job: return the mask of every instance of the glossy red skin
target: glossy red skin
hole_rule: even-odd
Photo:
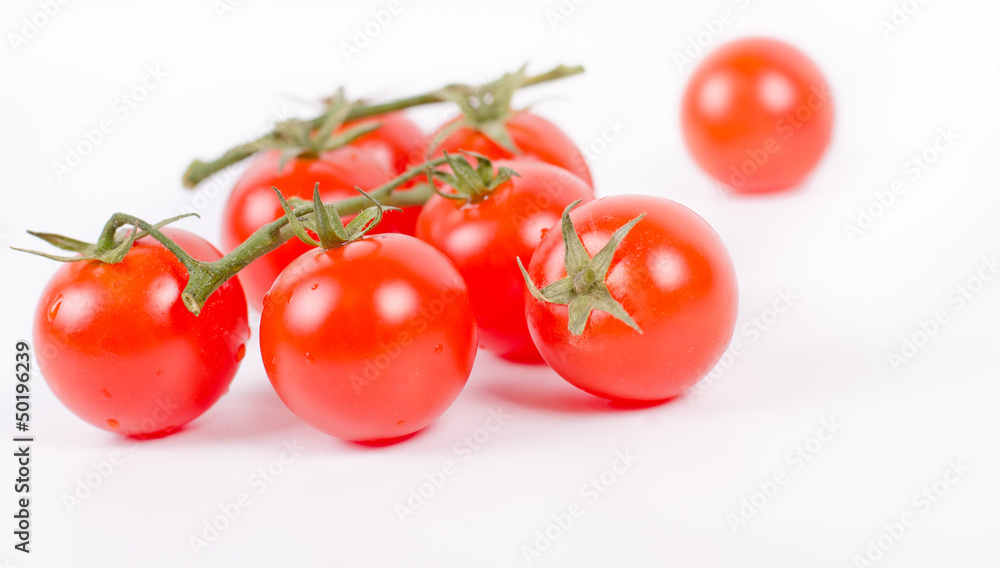
[[[477,347],[477,327],[464,281],[450,261],[427,244],[406,235],[388,234],[367,237],[331,250],[314,249],[297,259],[279,277],[265,299],[260,331],[260,346],[265,368],[275,390],[291,411],[316,429],[345,440],[367,442],[400,438],[426,427],[452,404],[470,375]]]
[[[319,181],[321,197],[325,201],[357,197],[356,185],[366,190],[373,189],[385,182],[385,174],[382,165],[362,149],[349,146],[326,154],[320,159],[289,159],[279,173],[280,154],[275,151],[266,152],[256,157],[251,165],[236,183],[229,197],[223,217],[222,242],[226,250],[232,250],[262,226],[281,217],[284,213],[272,187],[277,187],[287,199],[296,196],[311,201],[315,183]],[[280,272],[296,258],[312,248],[298,239],[293,238],[275,250],[256,260],[240,272],[240,278],[246,290],[250,305],[260,311],[263,298]],[[400,212],[385,212],[383,220],[372,232],[392,232],[401,228],[395,224]]]
[[[558,221],[564,209],[575,200],[589,201],[593,199],[591,187],[570,173],[551,164],[523,159],[494,161],[494,168],[508,167],[521,174],[499,187],[486,199],[472,205],[435,195],[426,204],[418,220],[417,236],[441,251],[452,260],[468,284],[473,307],[479,321],[481,346],[509,360],[540,363],[541,359],[530,337],[524,315],[524,282],[516,261],[518,256],[526,266],[546,230]]]
[[[682,131],[690,153],[706,172],[733,191],[740,193],[757,193],[782,190],[798,185],[816,166],[830,142],[834,119],[834,103],[829,97],[828,86],[821,72],[805,54],[789,44],[769,38],[748,38],[729,43],[710,54],[695,70],[684,93],[682,108]]]
[[[421,164],[425,161],[424,152],[428,139],[421,129],[402,112],[395,112],[384,115],[351,121],[344,124],[340,130],[367,123],[381,123],[378,129],[355,140],[351,145],[362,150],[381,163],[385,172],[385,182],[389,181],[412,166]],[[378,230],[372,233],[394,232],[414,235],[416,220],[422,207],[410,206],[387,214]],[[403,189],[411,187],[420,179],[402,185]]]
[[[562,130],[548,120],[527,111],[513,113],[505,124],[514,145],[522,152],[516,156],[496,143],[480,132],[466,127],[459,128],[447,137],[436,149],[433,157],[441,157],[444,152],[457,153],[461,150],[479,153],[493,159],[529,158],[558,166],[569,171],[593,188],[593,181],[585,159],[580,150]],[[450,123],[441,128],[449,128]]]
[[[246,301],[238,279],[227,281],[211,296],[198,317],[188,311],[179,296],[188,279],[187,271],[160,243],[149,237],[137,240],[122,262],[113,264],[84,261],[65,264],[54,275],[42,293],[35,313],[34,342],[42,375],[54,394],[69,410],[87,422],[111,432],[139,437],[154,437],[170,433],[207,411],[226,391],[244,354],[249,332]],[[213,261],[222,255],[204,239],[182,230],[167,228],[162,230],[197,260]]]
[[[574,209],[570,215],[588,253],[593,256],[604,246],[614,231],[643,212],[648,215],[629,232],[614,256],[605,282],[612,296],[621,303],[642,330],[642,335],[604,311],[593,311],[582,334],[574,337],[568,330],[567,306],[538,301],[525,292],[526,314],[531,335],[543,358],[560,376],[581,389],[598,396],[618,401],[658,401],[677,396],[706,375],[722,356],[732,336],[736,321],[738,300],[736,276],[730,256],[717,234],[703,219],[686,207],[667,199],[645,196],[614,196],[600,199]],[[548,231],[536,251],[527,272],[539,289],[565,276],[563,241],[559,224]]]
[[[365,124],[377,123],[382,124],[378,129],[355,140],[351,145],[365,151],[381,163],[386,171],[391,173],[386,181],[412,166],[423,162],[423,147],[428,139],[420,128],[401,111],[384,115],[350,121],[344,124],[338,131]]]

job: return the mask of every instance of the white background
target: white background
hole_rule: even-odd
[[[585,76],[522,92],[517,101],[556,121],[584,148],[598,139],[607,119],[628,125],[591,163],[599,194],[651,193],[680,201],[705,217],[726,241],[738,271],[742,303],[736,337],[745,348],[699,395],[644,410],[619,410],[570,387],[549,370],[511,365],[481,352],[467,388],[449,411],[429,429],[405,443],[375,450],[341,442],[310,429],[282,406],[265,377],[254,339],[229,395],[176,436],[138,444],[86,425],[57,403],[39,376],[33,378],[32,554],[14,551],[10,513],[0,519],[9,566],[524,566],[524,548],[576,501],[584,510],[532,566],[851,566],[881,536],[891,547],[874,566],[998,566],[1000,475],[998,399],[1000,279],[988,280],[960,311],[948,296],[980,270],[981,258],[1000,253],[996,174],[1000,85],[1000,9],[995,2],[927,1],[886,39],[878,27],[894,10],[890,1],[583,2],[553,27],[545,12],[560,9],[557,0],[492,3],[411,1],[349,62],[341,49],[385,2],[269,2],[249,0],[220,15],[220,2],[70,2],[15,51],[10,41],[41,8],[35,1],[4,1],[0,61],[3,68],[0,231],[4,245],[37,246],[23,231],[30,228],[92,240],[111,212],[122,210],[153,220],[176,214],[195,197],[178,180],[191,158],[208,158],[266,128],[274,116],[313,116],[317,100],[343,83],[354,96],[394,97],[427,90],[446,82],[487,80],[528,60],[536,73],[560,62],[587,65]],[[833,87],[837,116],[833,143],[819,168],[798,191],[751,199],[727,196],[696,168],[684,149],[679,127],[679,100],[692,66],[677,69],[672,56],[726,7],[735,15],[709,47],[741,36],[766,33],[796,43],[818,63]],[[5,249],[1,351],[13,362],[15,340],[30,338],[33,306],[55,264]],[[115,128],[78,167],[59,181],[51,166],[105,117]],[[913,359],[894,372],[887,356],[939,309],[950,318]],[[242,491],[252,503],[197,557],[188,541]],[[459,470],[403,523],[395,508],[447,459]],[[853,242],[843,229],[898,178],[907,189]],[[126,459],[80,506],[68,511],[63,499],[116,450]],[[938,128],[950,128],[960,136],[918,180],[903,171],[909,159],[934,143]],[[228,179],[220,192],[202,188],[202,218],[183,225],[215,241]],[[735,532],[727,518],[779,471],[790,479]],[[124,120],[112,110],[117,98],[140,84],[149,65],[168,75]],[[293,441],[306,449],[259,493],[249,479]],[[613,464],[617,451],[636,459],[594,503],[579,491]],[[468,460],[454,446],[478,431],[496,408],[509,418]],[[943,478],[951,459],[971,468],[926,510],[914,497]],[[744,331],[786,288],[798,298],[759,335]],[[4,512],[14,510],[12,443],[2,442],[0,498]],[[0,431],[12,433],[13,376],[0,394]],[[436,106],[412,114],[428,131],[443,120],[448,109]],[[884,527],[910,512],[916,521],[898,539],[883,536]],[[828,442],[811,441],[826,418],[842,425]],[[803,467],[788,455],[805,443],[816,452]]]

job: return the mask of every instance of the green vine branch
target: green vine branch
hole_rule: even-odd
[[[64,262],[87,260],[115,263],[123,259],[136,239],[149,235],[164,245],[188,271],[189,279],[181,295],[184,305],[194,314],[199,314],[210,296],[223,284],[252,262],[302,234],[302,224],[329,230],[332,222],[340,223],[343,216],[358,215],[359,219],[332,231],[341,235],[340,242],[331,240],[324,245],[337,246],[358,238],[377,223],[383,211],[390,208],[421,205],[436,193],[431,183],[420,183],[404,191],[396,191],[399,187],[447,162],[447,158],[438,158],[412,168],[369,193],[363,192],[357,197],[326,203],[318,200],[289,207],[288,214],[260,228],[233,250],[216,261],[207,262],[194,259],[160,229],[167,224],[188,216],[184,214],[153,225],[133,215],[115,212],[106,223],[95,245],[53,234],[29,232],[56,247],[77,254],[73,256],[57,256],[46,253],[12,247],[17,250]],[[119,229],[129,226],[133,228],[124,239],[120,238]]]
[[[426,93],[377,104],[365,104],[360,102],[349,105],[349,110],[337,117],[343,122],[376,116],[421,105],[449,102],[458,104],[462,101],[492,99],[494,92],[503,92],[509,101],[509,94],[505,91],[556,80],[582,73],[584,67],[560,65],[548,71],[534,76],[524,76],[523,68],[514,73],[510,73],[495,81],[476,86],[454,84]],[[182,178],[183,184],[191,189],[215,173],[241,161],[266,148],[281,148],[287,146],[288,125],[281,123],[272,131],[252,141],[233,147],[214,160],[194,160],[188,167]],[[331,113],[329,109],[322,114],[309,120],[292,119],[295,130],[312,132],[329,124]],[[331,105],[343,103],[343,93],[339,90],[337,95],[331,98]],[[511,77],[518,77],[514,83]]]

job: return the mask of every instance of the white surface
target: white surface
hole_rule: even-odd
[[[340,49],[384,2],[244,2],[220,19],[215,0],[171,2],[70,2],[16,54],[8,41],[39,4],[5,1],[0,61],[4,70],[0,229],[5,245],[37,246],[23,230],[53,230],[89,240],[116,209],[154,220],[175,214],[194,197],[178,181],[189,159],[210,156],[264,128],[270,116],[313,115],[312,101],[344,83],[352,94],[387,97],[418,92],[447,81],[488,79],[529,59],[535,72],[560,62],[586,64],[586,76],[524,92],[518,100],[559,123],[582,146],[599,136],[606,120],[620,119],[629,126],[591,164],[600,194],[639,192],[671,197],[698,211],[720,232],[734,257],[742,290],[738,338],[746,349],[702,394],[645,410],[617,411],[565,384],[550,371],[505,364],[483,353],[462,396],[436,424],[407,443],[371,450],[324,437],[295,418],[272,394],[253,341],[229,395],[178,435],[137,444],[87,426],[58,404],[37,374],[34,380],[33,535],[31,556],[12,550],[12,517],[0,522],[9,566],[524,566],[523,548],[576,501],[584,511],[533,566],[852,566],[889,524],[912,512],[916,521],[875,566],[997,566],[1000,525],[997,315],[1000,311],[1000,279],[990,280],[960,312],[947,295],[978,271],[981,257],[1000,253],[996,178],[1000,57],[996,2],[926,2],[886,41],[877,24],[894,9],[890,1],[583,2],[553,31],[545,16],[560,2],[402,2],[402,11],[348,64]],[[670,56],[728,6],[736,18],[711,45],[746,35],[771,34],[799,45],[822,67],[834,89],[837,117],[834,141],[822,165],[799,191],[762,198],[732,198],[717,190],[689,159],[680,137],[677,107],[690,67],[678,72]],[[4,249],[2,352],[12,361],[14,340],[30,337],[32,307],[54,264]],[[58,182],[50,164],[106,117],[115,127],[80,167]],[[951,318],[912,361],[894,373],[886,356],[940,308]],[[850,243],[842,227],[899,177],[908,188],[862,237]],[[188,540],[243,491],[252,504],[198,557]],[[447,459],[459,469],[413,516],[400,523],[394,509]],[[909,179],[904,163],[949,126],[961,137],[918,181]],[[69,513],[61,498],[117,450],[126,458],[83,504]],[[737,532],[726,519],[779,471],[791,480]],[[112,106],[156,65],[169,75],[125,119]],[[951,459],[972,467],[929,511],[913,497],[944,475]],[[619,450],[637,459],[594,503],[579,488],[613,464]],[[803,467],[788,457],[831,417],[843,427]],[[741,331],[787,288],[799,298],[760,336]],[[253,476],[294,440],[306,449],[259,493]],[[506,423],[476,452],[456,451],[456,445],[482,427],[493,409],[502,409]],[[208,195],[201,220],[184,224],[214,241],[224,197]],[[5,377],[0,432],[12,432],[13,376]],[[13,459],[0,465],[0,503],[11,512]],[[442,120],[444,108],[427,108],[413,114],[428,130]]]

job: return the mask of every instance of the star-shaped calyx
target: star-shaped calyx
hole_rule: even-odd
[[[641,214],[616,230],[606,245],[591,258],[587,252],[570,218],[570,211],[580,204],[579,200],[567,206],[562,215],[562,233],[565,246],[565,263],[567,276],[540,289],[532,282],[519,257],[518,262],[529,291],[533,297],[540,301],[568,306],[568,329],[574,335],[582,335],[592,311],[598,310],[606,312],[641,334],[642,330],[621,304],[612,296],[605,283],[608,271],[617,248],[635,225],[644,218],[645,213]]]

